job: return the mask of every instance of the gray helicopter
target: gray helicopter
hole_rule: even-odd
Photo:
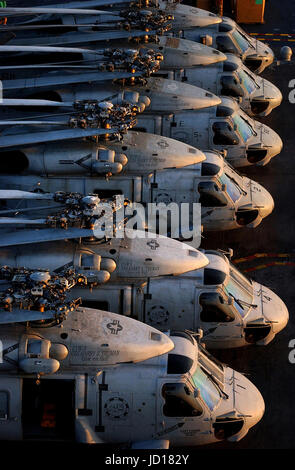
[[[71,295],[79,295],[82,299],[82,304],[88,307],[101,308],[133,317],[163,331],[179,329],[185,329],[192,332],[203,331],[203,341],[209,349],[223,349],[244,347],[252,344],[263,346],[269,344],[280,331],[284,329],[288,322],[289,316],[287,307],[284,303],[275,293],[265,286],[245,277],[229,259],[221,251],[208,251],[203,252],[209,260],[209,264],[202,270],[190,272],[176,276],[155,278],[141,284],[135,283],[108,283],[93,289],[92,293],[82,287],[76,287]],[[122,295],[124,300],[124,307],[122,310]]]
[[[274,54],[271,48],[266,44],[250,36],[233,20],[227,17],[223,17],[221,23],[204,28],[184,29],[183,34],[184,38],[202,43],[215,48],[226,54],[229,53],[233,54],[241,58],[245,65],[253,72],[260,74],[264,69],[272,64],[274,60]]]
[[[182,29],[184,24],[188,27],[204,27],[219,23],[223,20],[218,16],[208,11],[181,4],[177,1],[154,1],[136,2],[117,0],[112,1],[108,0],[87,0],[82,3],[76,2],[53,4],[48,7],[16,8],[3,8],[1,10],[6,17],[21,17],[30,16],[29,20],[22,20],[17,23],[24,25],[33,25],[41,21],[45,21],[49,24],[55,23],[56,19],[60,19],[63,25],[75,25],[82,26],[85,24],[100,22],[107,22],[116,21],[119,15],[123,13],[125,9],[132,6],[133,11],[140,12],[145,12],[148,18],[151,14],[160,13],[167,16],[173,17],[173,24],[174,28]]]
[[[48,83],[53,93],[54,91],[55,103],[50,106],[57,106],[56,102],[59,101],[59,107],[66,103],[84,100],[110,101],[114,103],[118,103],[118,96],[123,93],[136,93],[140,96],[149,98],[148,105],[148,112],[177,112],[181,110],[203,109],[204,108],[215,106],[221,103],[220,98],[215,95],[195,86],[173,80],[166,79],[159,77],[147,77],[142,81],[128,85],[110,81],[97,83],[79,84],[66,85],[62,88],[54,87],[52,83]],[[32,78],[31,83],[32,89],[31,94],[27,94],[28,100],[24,99],[23,104],[26,114],[30,106],[38,106],[37,100],[31,104],[29,100],[35,96],[39,86],[34,84],[35,80]],[[3,100],[1,104],[2,108],[14,104],[8,100],[17,99],[18,92],[14,89],[14,97]],[[48,91],[45,90],[38,93],[38,98],[40,99],[48,97]],[[22,103],[20,99],[18,103],[20,107]],[[40,106],[46,106],[44,101]]]
[[[198,110],[179,112],[174,114],[146,113],[138,117],[137,124],[134,128],[135,130],[154,133],[173,138],[202,149],[210,148],[214,150],[227,150],[227,160],[235,167],[240,167],[252,165],[264,166],[275,156],[281,152],[283,144],[279,135],[266,125],[254,120],[241,110],[238,104],[233,98],[221,97],[222,103],[214,107]]]
[[[135,320],[105,311],[81,307],[80,300],[70,301],[66,298],[67,292],[76,284],[87,283],[86,277],[71,270],[65,269],[58,274],[45,271],[29,270],[25,268],[16,269],[5,266],[0,269],[1,286],[0,299],[0,410],[1,423],[0,440],[18,440],[26,437],[26,428],[22,420],[26,411],[26,393],[24,389],[29,384],[43,388],[43,377],[47,376],[56,383],[67,382],[68,376],[76,377],[90,374],[96,376],[108,368],[149,359],[159,354],[164,354],[174,349],[174,344],[170,338],[157,330]],[[44,410],[44,427],[47,427],[50,411],[50,405],[48,410]]]
[[[230,166],[225,161],[222,155],[209,150],[200,156],[201,163],[189,164],[184,157],[177,159],[177,168],[170,162],[171,168],[159,167],[159,159],[146,158],[141,140],[141,133],[130,133],[130,138],[118,143],[109,143],[108,150],[100,149],[100,159],[106,153],[105,162],[95,161],[89,166],[89,153],[95,146],[81,144],[76,148],[77,162],[84,158],[82,152],[88,156],[83,165],[75,164],[74,156],[71,151],[72,145],[63,145],[58,151],[49,146],[44,149],[30,149],[3,154],[13,169],[22,158],[27,160],[26,169],[18,176],[6,174],[0,177],[0,197],[2,204],[6,201],[7,209],[0,211],[0,223],[13,226],[22,223],[22,218],[13,216],[14,210],[18,215],[22,211],[31,212],[31,220],[25,219],[27,224],[35,225],[48,223],[46,218],[41,220],[38,207],[32,206],[32,201],[39,199],[48,200],[58,198],[51,193],[65,192],[70,184],[72,191],[79,193],[85,188],[91,193],[102,197],[108,194],[117,194],[132,201],[130,212],[143,208],[142,227],[156,230],[151,221],[159,220],[174,238],[178,238],[180,216],[168,223],[168,213],[178,209],[182,218],[183,203],[187,205],[191,221],[194,215],[194,203],[201,203],[201,222],[204,230],[230,230],[245,227],[257,227],[265,217],[271,213],[274,207],[273,198],[262,186],[245,176],[241,176]],[[127,162],[121,174],[113,170],[123,166],[115,161],[114,150],[123,162],[124,156]],[[40,166],[42,161],[41,154],[49,156],[50,165]],[[124,146],[129,147],[128,156],[119,153]],[[129,155],[136,152],[137,158],[134,165]],[[42,215],[51,210],[50,206],[42,207]],[[143,134],[146,142],[153,141],[148,137],[156,137]],[[146,164],[141,169],[139,154]],[[66,171],[69,159],[72,170]],[[26,188],[31,188],[31,192],[26,192]],[[4,216],[11,213],[10,219]]]
[[[70,9],[61,9],[59,10],[66,19],[66,24],[62,24],[58,21],[51,24],[46,23],[46,16],[44,25],[42,14],[50,13],[54,14],[57,10],[50,8],[39,8],[17,9],[3,9],[3,14],[10,16],[31,16],[40,13],[42,18],[37,18],[37,22],[41,20],[41,24],[35,24],[34,21],[20,22],[11,26],[5,25],[4,29],[0,30],[4,33],[4,42],[17,46],[20,45],[26,45],[30,46],[37,45],[62,45],[85,44],[97,43],[103,41],[125,40],[138,42],[140,41],[147,42],[168,31],[171,27],[172,15],[167,15],[158,10],[153,13],[151,11],[131,8],[124,8],[119,11],[103,12],[94,10]],[[83,18],[87,20],[83,25]],[[76,17],[73,23],[72,16]]]
[[[271,111],[280,105],[282,101],[282,95],[280,91],[274,84],[250,71],[237,56],[228,53],[224,62],[218,61],[207,66],[189,68],[184,67],[180,70],[170,71],[167,65],[167,72],[165,75],[165,60],[163,61],[160,71],[156,74],[164,77],[171,78],[203,88],[217,95],[229,96],[237,99],[242,110],[251,116],[263,117],[269,115]]]
[[[34,376],[13,372],[14,364],[8,363],[8,371],[0,369],[1,381],[1,420],[0,439],[10,440],[33,439],[75,440],[81,443],[115,443],[139,449],[163,449],[178,446],[193,446],[212,443],[226,439],[233,442],[240,440],[259,422],[264,413],[264,401],[259,391],[245,376],[222,364],[211,356],[190,333],[172,332],[170,338],[175,346],[173,352],[138,364],[126,364],[114,369],[95,370],[93,366],[90,373],[81,372],[79,351],[70,341],[70,337],[53,326],[50,336],[58,343],[53,346],[52,355],[56,355],[61,359],[63,351],[72,347],[73,366],[67,371],[46,376],[37,385]],[[26,338],[21,336],[22,327],[13,330],[9,327],[5,330],[9,352],[5,357],[17,359],[17,354],[13,348],[17,343],[22,363],[28,358],[22,356],[38,353],[41,341],[34,331]],[[51,346],[43,339],[44,350]],[[114,331],[120,330],[120,324],[114,327]],[[75,331],[71,336],[79,336]]]

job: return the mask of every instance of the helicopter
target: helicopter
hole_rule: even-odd
[[[218,251],[205,250],[204,252],[209,260],[209,264],[202,270],[188,273],[172,278],[153,279],[149,284],[145,283],[140,290],[132,286],[133,300],[136,310],[134,317],[164,331],[168,328],[175,329],[180,327],[196,332],[199,328],[203,330],[203,341],[209,349],[223,349],[243,347],[253,344],[264,346],[270,343],[279,332],[286,327],[289,317],[287,308],[283,301],[273,292],[268,288],[247,278]],[[118,311],[118,285],[112,284],[94,289],[94,293],[91,297],[82,287],[77,289],[84,305],[92,306],[99,305]],[[124,295],[129,296],[130,285],[124,285]]]
[[[263,117],[267,116],[277,107],[282,103],[282,94],[278,88],[269,81],[255,74],[248,69],[238,57],[232,54],[227,54],[225,62],[219,61],[207,66],[189,68],[183,67],[181,71],[176,69],[172,71],[167,67],[165,74],[165,59],[161,65],[161,70],[156,72],[156,75],[165,78],[171,78],[203,88],[219,96],[221,95],[235,98],[239,103],[241,109],[251,116]]]
[[[22,223],[22,218],[13,216],[13,211],[19,214],[23,209],[28,213],[30,209],[40,217],[37,209],[29,201],[54,198],[58,200],[58,195],[63,193],[70,184],[72,189],[77,194],[86,187],[97,198],[115,192],[130,201],[130,213],[134,210],[138,210],[138,203],[144,206],[144,219],[141,226],[157,229],[151,225],[155,209],[159,211],[157,216],[171,232],[173,237],[177,239],[179,217],[168,224],[168,212],[174,209],[173,204],[177,205],[182,215],[183,203],[187,203],[190,217],[193,217],[194,203],[201,203],[201,223],[205,231],[230,230],[245,227],[257,227],[265,217],[271,213],[274,207],[273,198],[262,186],[246,177],[242,177],[226,162],[221,154],[211,151],[205,152],[203,162],[180,167],[180,160],[177,168],[152,170],[150,161],[149,174],[146,168],[141,169],[138,160],[135,172],[128,173],[128,163],[122,173],[116,173],[106,179],[103,173],[99,176],[96,172],[89,175],[89,166],[76,167],[70,176],[63,168],[59,169],[59,163],[51,161],[49,179],[40,168],[40,153],[24,150],[21,154],[12,152],[11,157],[16,159],[23,154],[28,160],[27,168],[31,168],[31,174],[27,169],[18,176],[0,176],[0,197],[2,204],[6,201],[7,208],[0,211],[0,216],[11,214],[10,218],[0,217],[0,224],[15,226]],[[30,221],[27,217],[23,223],[37,225],[48,223],[48,217],[42,220],[34,215]],[[115,155],[120,153],[122,142],[110,144],[108,152],[116,151]],[[138,142],[136,150],[141,156],[140,134],[131,133],[131,137],[139,137],[132,142]],[[69,145],[63,147],[63,151],[73,159]],[[31,192],[12,190],[16,188],[23,189],[32,188]],[[101,162],[102,167],[110,170],[109,164]],[[51,206],[42,208],[42,212],[49,210]],[[6,157],[14,167],[8,153]],[[47,146],[47,152],[51,155],[51,149]],[[8,204],[13,198],[17,202]],[[129,165],[132,171],[132,159]],[[81,160],[81,152],[77,155]],[[56,196],[47,191],[55,192]],[[101,151],[107,153],[106,149]],[[59,158],[61,153],[59,148]]]
[[[194,337],[189,332],[171,332],[170,339],[174,345],[173,352],[136,364],[123,364],[116,368],[107,368],[99,373],[83,373],[65,372],[42,378],[38,386],[35,379],[25,375],[1,372],[1,408],[3,422],[0,431],[0,439],[50,439],[75,440],[81,443],[115,443],[126,448],[160,449],[181,446],[193,446],[212,443],[224,440],[235,442],[243,438],[261,419],[264,413],[264,401],[259,391],[248,378],[216,360],[202,346],[199,339],[201,335]],[[9,327],[7,331],[8,344],[13,344],[16,339],[10,337]],[[29,343],[33,351],[37,351],[37,346]],[[66,347],[68,343],[67,337],[63,342]],[[52,337],[56,329],[52,328]],[[21,334],[21,327],[16,330]]]
[[[12,26],[3,26],[0,31],[4,32],[4,37],[3,41],[12,45],[26,45],[30,46],[37,45],[49,45],[89,44],[104,41],[123,40],[140,42],[141,41],[146,42],[167,31],[171,28],[172,15],[166,15],[159,11],[155,11],[153,15],[151,11],[131,8],[127,8],[117,12],[103,12],[94,10],[70,9],[60,9],[61,13],[66,16],[66,24],[62,24],[58,18],[56,23],[46,25],[41,18],[41,24],[35,24],[30,21],[22,23],[13,24]],[[22,16],[27,15],[31,16],[35,14],[42,13],[56,14],[56,10],[51,8],[7,9],[1,9],[2,13],[11,16]],[[78,22],[73,21],[73,14]],[[83,17],[87,19],[83,25]],[[82,20],[82,24],[78,23]]]
[[[238,56],[251,71],[257,74],[261,73],[274,62],[274,54],[271,48],[266,44],[250,36],[233,20],[227,17],[222,17],[222,22],[205,28],[185,29],[182,34],[185,39],[193,40],[216,48],[225,54],[230,53]]]
[[[183,329],[195,332],[200,328],[203,332],[203,341],[208,349],[223,349],[244,347],[252,345],[264,346],[270,343],[278,333],[284,329],[288,322],[289,316],[287,307],[279,297],[267,287],[248,278],[230,261],[232,251],[225,255],[222,251],[208,250],[202,250],[210,263],[202,269],[189,272],[175,276],[155,278],[139,283],[135,281],[127,283],[117,281],[100,285],[94,288],[91,294],[82,286],[77,286],[70,295],[77,295],[82,298],[82,305],[89,307],[102,308],[135,318],[163,331],[179,329]],[[122,310],[122,295],[124,300]]]
[[[177,111],[185,109],[201,109],[220,104],[221,102],[220,98],[215,95],[193,85],[188,84],[173,80],[166,79],[159,77],[147,77],[141,80],[136,81],[135,76],[130,85],[125,79],[112,81],[94,82],[89,78],[89,83],[80,83],[79,78],[79,74],[76,75],[76,83],[65,84],[61,89],[54,86],[55,76],[53,78],[49,77],[34,78],[29,81],[24,78],[24,88],[27,90],[27,99],[48,99],[48,90],[38,91],[38,82],[41,81],[41,87],[50,88],[50,94],[55,98],[54,101],[60,101],[60,107],[66,102],[81,100],[90,100],[109,101],[113,102],[119,93],[137,93],[142,96],[147,96],[149,99],[149,112],[156,112],[161,111],[166,112]],[[17,99],[18,93],[14,85],[14,94],[13,98],[4,99],[1,104],[3,108],[9,105],[9,99]],[[30,101],[24,100],[23,105],[27,111]],[[17,80],[17,83],[22,84],[22,81]],[[32,104],[37,106],[37,100]],[[23,102],[19,101],[19,106]]]
[[[36,387],[43,386],[43,377],[48,375],[51,379],[56,376],[58,381],[67,374],[75,374],[77,378],[81,374],[98,376],[106,368],[119,366],[123,363],[133,363],[150,358],[158,354],[164,354],[175,348],[172,339],[157,330],[135,320],[112,313],[99,310],[81,307],[79,299],[69,301],[66,297],[67,292],[78,283],[87,284],[87,280],[79,273],[66,269],[58,274],[40,270],[16,269],[2,265],[1,270],[0,317],[1,358],[0,365],[0,403],[1,428],[0,439],[15,440],[23,438],[21,405],[26,396],[20,397],[20,387],[32,382]]]
[[[133,129],[143,132],[151,132],[176,139],[201,149],[227,150],[226,160],[235,167],[242,167],[251,165],[264,166],[275,156],[281,152],[283,144],[279,135],[266,125],[254,120],[241,110],[235,99],[222,95],[220,105],[199,110],[188,110],[174,114],[146,113],[138,117],[136,125]]]
[[[141,11],[148,12],[147,16],[151,11],[154,15],[160,13],[172,18],[174,27],[181,29],[185,23],[188,27],[204,27],[220,23],[222,20],[219,16],[205,10],[199,8],[195,8],[172,1],[140,1],[136,2],[117,0],[112,1],[108,0],[99,1],[87,0],[82,3],[76,2],[53,4],[48,7],[18,8],[2,8],[1,10],[6,18],[15,17],[21,17],[30,16],[29,20],[22,20],[18,23],[24,25],[37,24],[41,21],[45,21],[49,24],[54,23],[58,18],[64,25],[89,24],[91,16],[102,21],[113,21],[118,15],[123,13],[125,9],[132,7],[133,11],[137,12]]]

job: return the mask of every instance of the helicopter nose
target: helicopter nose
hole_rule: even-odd
[[[269,100],[269,106],[264,115],[265,116],[266,116],[271,113],[270,112],[281,104],[283,97],[281,91],[273,84],[269,81],[264,79],[264,94],[266,99]]]
[[[256,48],[258,56],[260,56],[261,60],[261,64],[259,68],[256,72],[257,73],[261,73],[264,69],[272,64],[274,60],[274,53],[272,49],[267,45],[262,42],[257,40],[256,44]]]
[[[274,209],[275,206],[273,198],[271,194],[262,186],[256,182],[252,180],[251,188],[253,200],[254,204],[259,207],[259,215],[262,219],[266,217],[272,213]]]
[[[233,388],[236,394],[236,399],[235,406],[237,414],[244,418],[244,426],[238,434],[228,438],[229,441],[233,442],[238,441],[247,434],[250,428],[256,425],[263,417],[265,410],[265,405],[264,400],[260,392],[254,384],[242,374],[235,371],[233,371],[233,375],[234,379],[233,384]],[[238,389],[239,393],[236,393]]]
[[[289,315],[288,308],[279,296],[275,294],[272,290],[258,283],[254,283],[254,287],[255,297],[254,302],[259,305],[259,301],[262,305],[262,312],[264,317],[266,321],[270,321],[272,325],[272,335],[276,334],[283,330],[287,324],[289,320]],[[260,344],[259,342],[256,344]]]
[[[263,166],[269,162],[272,158],[281,153],[283,147],[283,143],[279,135],[273,130],[269,127],[263,124],[261,128],[262,134],[261,132],[262,138],[262,146],[267,149],[267,153],[265,159],[257,163],[258,166]]]
[[[261,78],[262,77],[257,77],[258,80],[260,78],[260,82],[261,85],[259,89],[256,89],[255,93],[251,97],[251,109],[252,113],[256,116],[263,117],[268,116],[272,111],[274,109],[280,105],[282,101],[282,94],[280,90],[273,84],[267,80]]]

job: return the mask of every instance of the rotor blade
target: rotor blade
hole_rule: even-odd
[[[3,189],[5,190],[0,190],[0,199],[31,199],[36,199],[40,200],[41,199],[52,200],[53,198],[53,194],[49,193],[37,193],[25,191],[17,190],[9,190]]]
[[[67,75],[56,75],[52,77],[48,75],[40,77],[23,79],[9,80],[3,81],[2,84],[4,90],[11,90],[30,89],[46,87],[58,86],[66,84],[70,84],[94,82],[99,82],[108,80],[121,79],[133,77],[142,76],[142,73],[116,72],[97,72],[92,72]],[[59,102],[59,107],[61,104]]]
[[[54,8],[44,8],[40,7],[24,8],[6,8],[1,8],[1,15],[6,17],[11,16],[23,16],[30,15],[28,16],[46,14],[51,14],[56,15],[57,13],[60,15],[78,15],[82,16],[86,15],[95,16],[114,14],[119,16],[119,12],[115,12],[115,13],[103,10],[78,9],[60,8],[58,10]]]
[[[51,126],[53,125],[58,126],[63,126],[68,125],[68,121],[44,121],[22,120],[8,120],[4,121],[0,121],[0,126],[48,126],[46,125]]]
[[[0,247],[14,246],[19,245],[39,243],[55,241],[69,239],[81,238],[94,236],[94,230],[75,228],[77,227],[72,227],[68,229],[56,229],[48,228],[50,229],[30,230],[22,230],[11,232],[1,233],[0,242]]]
[[[0,45],[0,52],[38,52],[42,53],[46,52],[53,53],[57,52],[58,53],[75,53],[79,54],[83,53],[99,55],[103,56],[104,50],[102,49],[96,49],[96,50],[80,48],[60,47],[49,46],[43,45],[45,46],[29,45]]]
[[[11,32],[20,31],[40,30],[57,29],[67,29],[80,28],[78,29],[85,28],[94,28],[98,26],[96,23],[89,23],[79,24],[75,23],[73,24],[68,24],[70,25],[62,24],[49,24],[43,25],[35,24],[16,26],[18,25],[4,26],[0,27],[0,32],[4,32],[13,31]]]
[[[46,219],[23,219],[15,217],[1,217],[1,211],[0,213],[0,225],[18,225],[22,224],[35,225],[41,225],[46,224]]]
[[[37,144],[47,142],[61,141],[65,140],[80,139],[86,137],[118,133],[118,129],[91,129],[93,128],[85,129],[81,129],[77,128],[75,129],[67,129],[61,130],[47,131],[32,133],[16,134],[12,134],[1,136],[0,134],[0,148],[5,148],[21,146],[29,144]],[[3,124],[8,124],[4,120]],[[23,124],[21,121],[19,124]]]
[[[26,39],[24,38],[10,41],[10,45],[20,46],[25,45],[32,46],[36,43],[38,46],[47,45],[60,45],[77,44],[94,43],[104,41],[109,41],[123,39],[129,39],[135,37],[140,37],[144,36],[157,35],[157,31],[149,31],[149,32],[138,30],[125,31],[123,30],[111,30],[97,32],[76,34],[70,34],[62,35],[54,37],[44,37],[30,38]]]
[[[18,323],[20,322],[35,321],[53,319],[55,318],[55,312],[43,312],[28,310],[23,310],[19,309],[11,312],[1,311],[0,309],[0,324]]]
[[[12,98],[10,99],[4,99],[0,101],[0,106],[32,106],[53,107],[73,107],[73,103],[71,102],[63,102],[47,100],[37,99],[18,99]]]
[[[56,4],[51,4],[50,7],[55,9],[66,8],[83,8],[83,6],[88,8],[92,8],[103,7],[107,5],[121,4],[125,4],[129,5],[131,2],[131,0],[83,0],[83,2],[72,2]]]
[[[38,206],[23,208],[18,208],[1,210],[0,213],[1,216],[5,214],[12,214],[10,213],[18,214],[26,212],[35,212],[35,211],[39,212],[44,210],[48,210],[48,205],[44,206]],[[60,205],[50,205],[50,210],[55,209],[59,209],[64,207],[64,205]]]

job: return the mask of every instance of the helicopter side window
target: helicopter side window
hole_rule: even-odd
[[[230,306],[225,303],[223,298],[217,293],[206,292],[201,294],[199,300],[202,310],[200,315],[201,321],[206,322],[219,322],[226,323],[234,321],[235,317],[233,312],[231,311]]]
[[[204,271],[204,284],[207,285],[219,285],[223,284],[226,278],[226,273],[222,271],[215,269],[209,268],[205,268]]]
[[[212,163],[204,162],[202,164],[201,172],[201,176],[213,176],[218,174],[220,170],[220,167],[217,165]]]
[[[239,52],[233,43],[230,37],[228,36],[217,36],[216,39],[216,44],[219,51],[226,53],[231,53],[235,54],[238,52],[239,54]]]
[[[170,353],[168,356],[167,373],[170,374],[184,374],[188,372],[192,368],[193,364],[193,360],[187,356],[177,354]]]
[[[214,133],[213,142],[216,145],[238,145],[239,141],[237,136],[230,124],[227,122],[218,121],[213,124],[212,128]]]
[[[244,93],[242,88],[238,79],[235,75],[226,75],[222,77],[221,78],[221,86],[222,84],[221,94],[226,96],[239,97],[243,97]]]
[[[3,420],[7,420],[9,415],[9,397],[8,392],[4,391],[0,391],[0,421]]]
[[[230,32],[233,28],[233,26],[229,24],[222,22],[219,25],[219,32]]]
[[[238,65],[235,63],[231,62],[228,60],[226,60],[223,64],[223,71],[226,72],[233,72],[237,70],[238,69]]]
[[[203,411],[201,406],[194,394],[187,386],[185,383],[179,383],[168,383],[164,384],[162,390],[162,394],[165,400],[165,403],[163,407],[163,414],[168,417],[194,417],[202,415]]]
[[[220,190],[217,184],[213,182],[209,182],[205,181],[199,183],[198,190],[200,195],[199,202],[204,207],[225,207],[227,204],[227,200],[225,195],[222,190]]]

